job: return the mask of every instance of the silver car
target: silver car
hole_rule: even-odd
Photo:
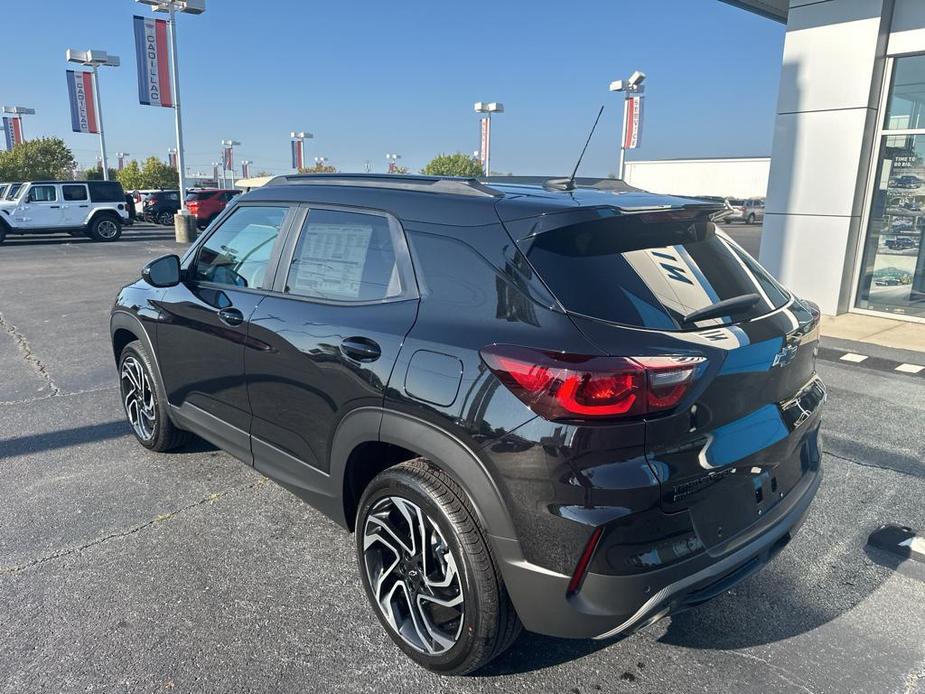
[[[742,222],[748,224],[754,224],[763,222],[765,209],[765,201],[762,199],[740,199],[730,198],[725,201],[732,211],[723,221],[730,222]]]

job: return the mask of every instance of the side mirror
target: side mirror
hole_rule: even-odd
[[[145,266],[142,271],[142,278],[149,284],[155,287],[162,288],[177,286],[181,280],[181,274],[180,258],[176,255],[166,255],[152,261]]]

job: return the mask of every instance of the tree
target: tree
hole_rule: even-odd
[[[142,188],[162,189],[177,188],[179,185],[179,178],[177,170],[171,167],[155,156],[150,156],[144,163],[142,167],[141,180],[143,184]]]
[[[321,162],[316,162],[314,166],[310,167],[303,167],[299,169],[299,173],[305,174],[320,173],[336,173],[337,169],[332,165]]]
[[[421,171],[424,175],[475,177],[484,175],[481,163],[472,156],[459,152],[453,154],[441,154],[433,158]]]
[[[69,179],[76,163],[71,151],[60,138],[40,138],[18,144],[10,151],[0,152],[0,180],[13,181],[22,181],[50,179]]]
[[[394,174],[403,175],[408,173],[409,171],[408,167],[404,166],[397,165],[393,165],[389,171],[388,169],[388,174]]]
[[[100,166],[84,169],[81,175],[81,180],[103,180],[102,172]],[[117,180],[117,170],[109,167],[109,180]]]
[[[122,170],[116,173],[116,180],[118,180],[126,191],[132,191],[146,188],[141,168],[136,160],[133,160],[124,166]]]

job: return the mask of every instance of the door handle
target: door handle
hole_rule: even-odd
[[[364,337],[351,337],[343,340],[341,344],[341,351],[347,356],[361,362],[373,362],[381,356],[381,350],[378,344],[372,340]]]
[[[50,209],[58,209],[61,207],[58,205],[52,205],[51,204]]]
[[[235,308],[227,308],[219,311],[218,315],[221,321],[232,327],[240,325],[244,319],[242,312]]]

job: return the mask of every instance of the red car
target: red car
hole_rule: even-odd
[[[203,189],[190,192],[186,199],[186,207],[197,219],[197,224],[200,229],[206,228],[212,221],[226,206],[231,199],[238,195],[242,191],[235,189]]]

